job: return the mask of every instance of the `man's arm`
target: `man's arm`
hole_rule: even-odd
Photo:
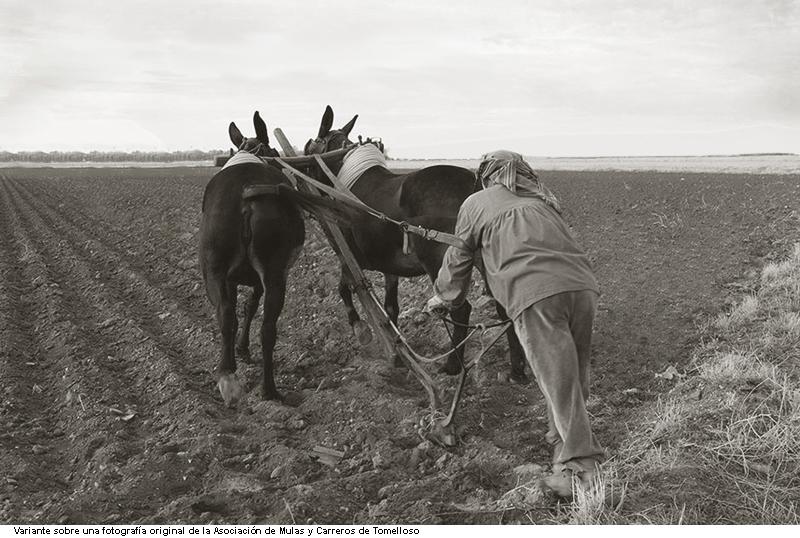
[[[447,249],[434,286],[437,295],[447,308],[457,308],[464,302],[471,282],[473,263],[474,257],[480,245],[480,239],[477,232],[474,220],[469,209],[462,206],[458,215],[455,230],[455,235],[464,241],[469,250],[465,250],[452,246]]]

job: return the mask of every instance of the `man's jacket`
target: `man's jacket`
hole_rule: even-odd
[[[493,185],[468,197],[459,210],[455,233],[470,248],[469,252],[452,246],[447,250],[435,284],[436,293],[449,305],[458,306],[464,301],[470,284],[474,257],[477,253],[482,257],[489,287],[495,299],[505,308],[510,319],[514,319],[529,306],[538,301],[562,292],[585,290],[599,291],[589,260],[570,232],[562,217],[540,198],[517,196],[501,185]]]

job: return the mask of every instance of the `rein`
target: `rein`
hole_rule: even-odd
[[[514,321],[508,320],[493,324],[487,325],[482,324],[470,325],[466,325],[455,322],[444,317],[440,317],[449,336],[452,341],[452,334],[447,324],[449,323],[458,326],[472,328],[472,331],[454,350],[461,346],[474,334],[480,330],[480,335],[479,340],[481,344],[481,352],[475,357],[465,364],[462,356],[462,367],[466,373],[474,366],[478,364],[483,357],[488,351],[507,331]],[[484,337],[488,329],[494,328],[502,326],[504,327],[498,332],[487,346]]]

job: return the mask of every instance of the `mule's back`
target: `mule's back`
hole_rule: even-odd
[[[244,188],[251,185],[284,183],[285,179],[280,172],[260,162],[250,162],[238,163],[231,166],[227,165],[214,175],[206,186],[203,199],[202,208],[204,219],[207,213],[224,212],[240,205]]]
[[[464,200],[473,193],[475,186],[475,175],[467,169],[448,165],[438,165],[425,168],[409,173],[403,182],[400,194],[400,206],[408,218],[424,216],[455,216]]]

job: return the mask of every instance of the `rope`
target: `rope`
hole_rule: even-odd
[[[457,324],[472,330],[456,345],[447,351],[438,355],[431,357],[427,357],[416,352],[398,329],[398,339],[405,345],[414,358],[424,363],[433,363],[447,357],[452,353],[463,347],[476,333],[480,331],[481,353],[469,364],[464,364],[463,353],[460,357],[462,367],[466,370],[476,365],[488,351],[493,346],[512,324],[511,320],[489,325],[480,324],[470,325]],[[497,327],[505,324],[505,327],[491,342],[488,346],[485,344],[484,337],[488,329]],[[446,323],[444,325],[452,343],[453,337],[452,333]],[[455,324],[456,323],[441,317],[443,321]]]
[[[469,329],[474,329],[478,328],[489,329],[512,323],[512,320],[503,320],[489,325],[481,324],[472,325],[470,324],[463,324],[442,316],[442,320],[445,324],[449,324],[458,327]]]
[[[451,353],[462,347],[478,330],[477,328],[471,331],[464,339],[451,349],[441,354],[431,357],[427,357],[416,352],[411,346],[407,340],[399,330],[397,334],[400,340],[414,357],[416,359],[424,363],[433,363],[447,357]]]
[[[477,366],[482,358],[488,351],[506,332],[513,322],[509,321],[507,321],[504,329],[498,332],[494,339],[487,345],[483,337],[486,333],[486,329],[483,330],[479,338],[481,345],[481,351],[471,362],[471,364],[463,364],[462,366],[466,372],[473,367]]]
[[[463,355],[460,358],[463,370],[467,371],[478,364],[479,362],[488,351],[508,329],[513,322],[508,320],[489,325],[480,324],[474,325],[467,325],[458,323],[448,319],[445,317],[441,317],[444,326],[452,341],[453,336],[447,324],[449,323],[461,327],[473,328],[473,333],[478,330],[482,331],[479,337],[481,345],[481,351],[474,360],[471,361],[471,364],[464,364]],[[485,344],[484,337],[488,329],[497,327],[505,324],[504,330],[499,331],[495,338],[488,346]]]

